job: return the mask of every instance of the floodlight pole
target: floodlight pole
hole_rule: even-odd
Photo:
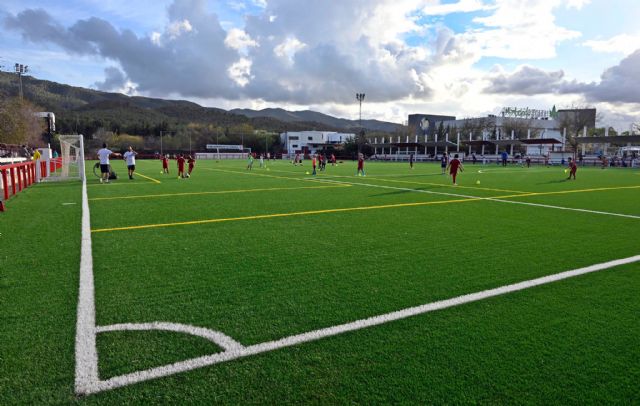
[[[14,67],[15,71],[19,78],[19,93],[21,101],[23,100],[23,93],[22,76],[28,72],[28,66],[23,64],[15,63]]]
[[[359,124],[362,129],[362,103],[365,97],[365,94],[363,93],[356,93],[356,98],[359,102]]]

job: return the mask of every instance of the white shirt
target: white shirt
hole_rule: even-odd
[[[137,153],[132,151],[127,151],[126,153],[125,151],[124,157],[126,160],[128,166],[135,165],[135,155],[137,155]]]
[[[109,160],[109,156],[114,153],[110,150],[106,148],[103,148],[98,151],[98,155],[100,162],[101,165],[107,165],[110,163]]]

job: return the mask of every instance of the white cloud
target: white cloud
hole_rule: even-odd
[[[429,4],[422,9],[422,12],[427,15],[445,15],[453,13],[466,13],[489,9],[493,6],[485,4],[482,0],[460,0],[455,3],[446,3],[438,2],[435,4]]]
[[[246,48],[258,46],[258,43],[254,40],[244,31],[237,28],[233,28],[227,31],[227,35],[225,39],[225,45],[231,48],[239,50],[246,49]]]
[[[608,53],[619,53],[624,55],[628,55],[640,48],[640,33],[634,34],[628,34],[620,34],[605,40],[590,40],[583,42],[583,45],[590,48],[595,52]]]
[[[154,44],[158,46],[161,45],[161,33],[157,32],[152,32],[150,36],[151,42]]]
[[[556,56],[556,46],[560,42],[581,37],[580,32],[570,30],[556,25],[553,9],[565,4],[560,0],[496,0],[494,12],[490,16],[474,18],[474,22],[485,26],[485,28],[467,32],[461,35],[470,46],[479,49],[482,56],[498,57],[512,59],[541,59],[552,58]]]
[[[245,58],[240,58],[239,60],[231,65],[228,70],[228,74],[231,79],[238,85],[242,87],[246,86],[250,82],[251,78],[251,69],[252,63],[249,59]]]
[[[306,46],[306,45],[294,37],[289,37],[279,44],[274,47],[274,54],[282,58],[286,58],[292,62],[295,54]]]
[[[192,31],[193,27],[188,19],[184,19],[181,21],[175,21],[169,24],[166,30],[168,34],[171,39],[175,39],[183,33],[187,33]]]

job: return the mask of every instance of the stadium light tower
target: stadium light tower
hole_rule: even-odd
[[[362,103],[365,98],[365,94],[363,93],[356,93],[356,98],[359,102],[359,124],[362,129]]]
[[[15,63],[14,67],[15,71],[19,78],[19,84],[20,98],[22,101],[23,97],[22,74],[23,75],[25,75],[28,71],[28,66],[23,64]]]
[[[174,131],[166,131],[160,130],[160,155],[163,156],[163,133],[166,134],[172,134],[176,132]],[[191,147],[190,148],[191,150]]]

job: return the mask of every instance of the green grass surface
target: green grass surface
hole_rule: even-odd
[[[355,165],[348,161],[314,177],[304,174],[311,169],[280,162],[248,172],[243,161],[199,161],[190,180],[160,174],[160,162],[139,161],[136,180],[128,180],[122,162],[113,165],[123,178],[104,186],[90,173],[88,184],[91,214],[97,325],[161,321],[190,324],[223,332],[246,346],[452,297],[624,257],[640,254],[639,219],[502,202],[489,198],[640,216],[640,180],[639,171],[579,168],[577,181],[566,181],[563,168],[526,168],[468,165],[455,188],[437,165],[419,164],[411,171],[406,164],[367,163],[367,177],[354,177]],[[80,185],[76,183],[35,186],[8,203],[9,211],[0,217],[2,237],[2,333],[0,403],[121,403],[125,402],[314,403],[640,403],[640,271],[638,263],[379,326],[77,399],[73,395],[74,344],[80,233]],[[98,334],[99,367],[102,379],[219,351],[215,345],[200,338],[162,332],[119,332]],[[18,231],[25,238],[6,238]],[[139,226],[151,228],[111,230]]]

